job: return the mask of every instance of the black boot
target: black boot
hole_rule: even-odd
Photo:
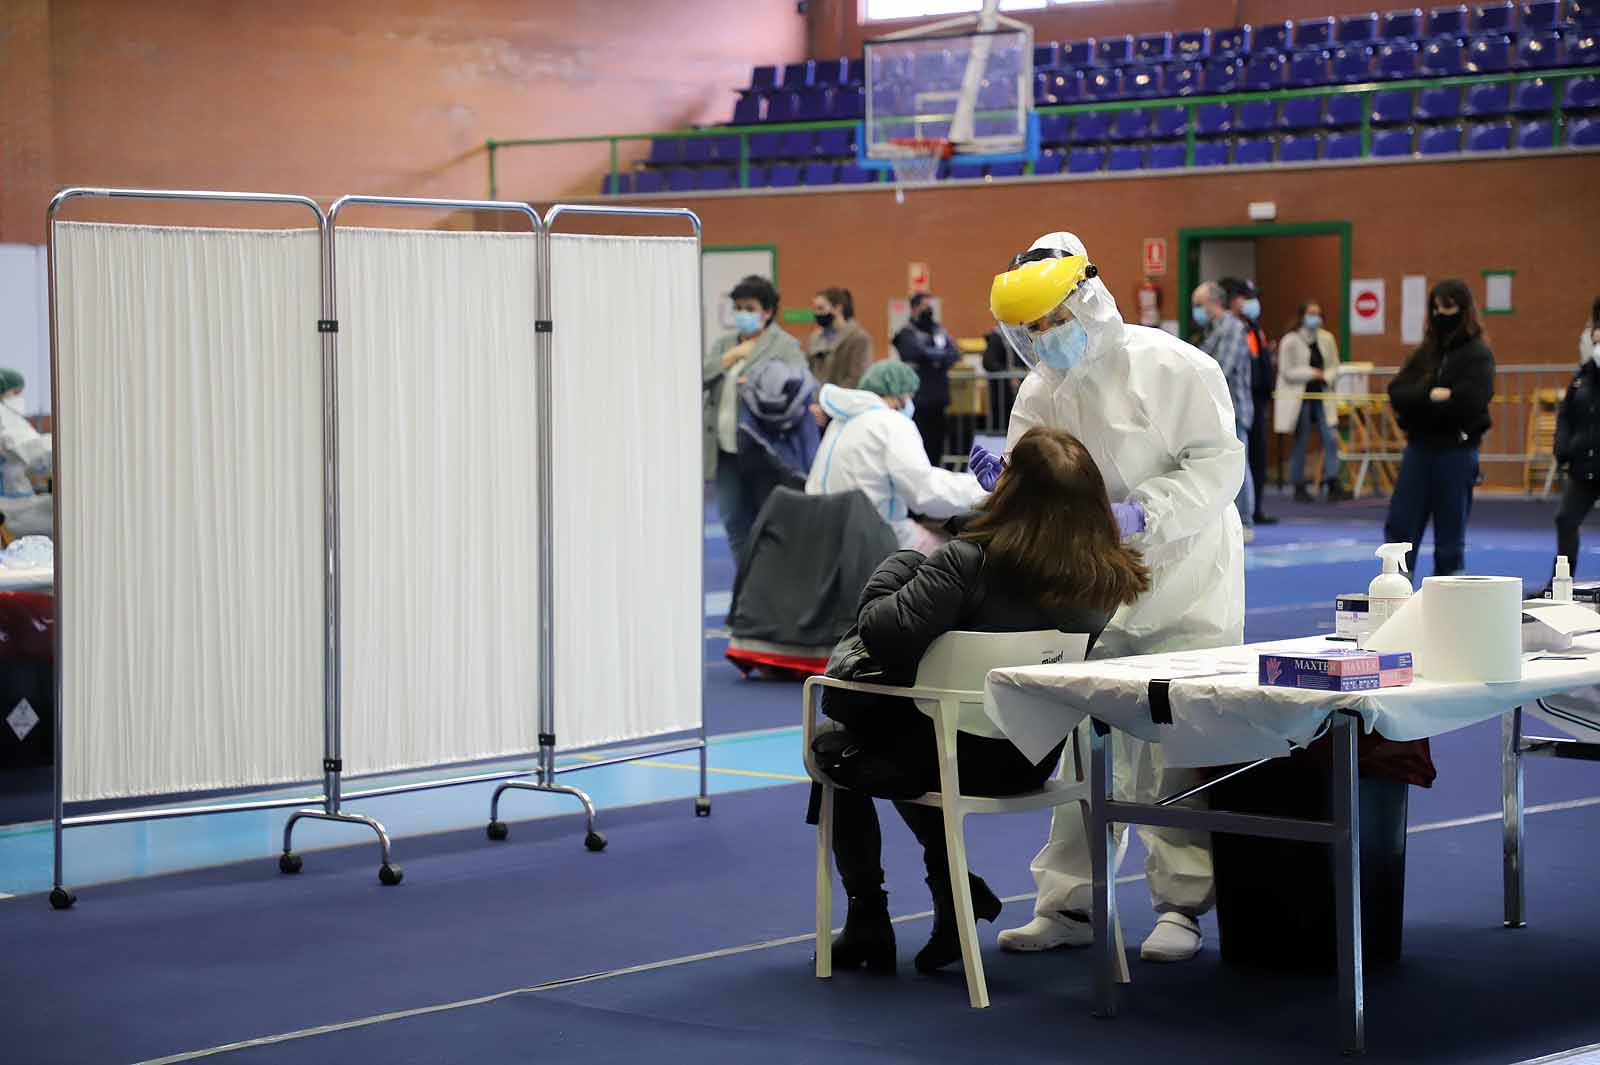
[[[929,875],[927,881],[934,901],[934,924],[929,940],[915,957],[915,967],[921,973],[931,973],[961,959],[962,955],[952,890],[948,874]],[[993,922],[1001,913],[1002,903],[982,879],[969,873],[969,881],[974,913],[978,919]]]
[[[1309,503],[1314,502],[1314,498],[1309,492],[1307,483],[1302,482],[1295,485],[1293,498],[1296,503]]]
[[[832,962],[836,969],[846,970],[864,967],[870,972],[893,973],[896,966],[896,947],[893,927],[887,910],[886,893],[877,890],[848,898],[848,911],[844,928],[832,944]]]
[[[1351,499],[1353,495],[1346,491],[1338,480],[1330,480],[1325,483],[1326,495],[1326,502],[1335,503]]]

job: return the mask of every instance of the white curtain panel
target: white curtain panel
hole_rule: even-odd
[[[698,243],[692,239],[556,235],[552,237],[552,312],[555,361],[556,661],[556,728],[559,746],[569,749],[698,728],[702,720],[701,689],[703,655],[700,317]]]
[[[315,231],[247,231],[62,223],[57,226],[61,394],[56,453],[61,513],[58,560],[62,570],[64,781],[68,801],[314,780],[320,768],[322,725],[321,453],[320,256]]]
[[[532,233],[485,233],[346,228],[336,228],[340,333],[340,484],[343,755],[347,774],[371,773],[528,752],[537,748],[538,638],[537,580],[536,239]]]

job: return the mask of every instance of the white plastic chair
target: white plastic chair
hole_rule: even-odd
[[[827,979],[832,974],[832,820],[834,783],[816,767],[811,740],[832,725],[826,721],[819,729],[817,703],[823,688],[914,698],[919,708],[933,719],[938,747],[940,790],[911,801],[943,812],[950,877],[971,1007],[986,1008],[989,1004],[972,903],[964,838],[964,819],[967,815],[1026,812],[1080,801],[1087,837],[1090,833],[1086,770],[1074,736],[1073,778],[1064,780],[1064,770],[1038,790],[1005,797],[974,797],[960,794],[956,756],[958,732],[1003,739],[1003,734],[984,713],[984,684],[990,669],[1081,660],[1069,635],[1053,629],[1014,633],[948,632],[934,641],[919,664],[914,688],[857,683],[821,676],[810,677],[804,685],[804,760],[808,774],[822,788],[818,829],[817,872],[816,976]],[[1129,982],[1119,920],[1114,923],[1120,982]]]

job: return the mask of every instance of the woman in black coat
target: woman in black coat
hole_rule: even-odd
[[[1149,573],[1137,553],[1123,545],[1101,475],[1082,443],[1065,431],[1036,427],[1017,441],[991,494],[960,536],[926,558],[912,550],[899,551],[880,566],[864,589],[858,614],[859,639],[854,668],[840,671],[861,679],[872,670],[878,683],[912,684],[921,657],[936,638],[949,631],[1017,632],[1046,629],[1089,634],[1091,647],[1116,608],[1139,597],[1149,587]],[[879,825],[871,796],[842,787],[834,796],[834,854],[850,904],[845,928],[832,950],[836,968],[894,969],[895,945],[882,884]],[[886,793],[907,796],[938,789],[937,748],[932,721],[908,699],[859,697],[852,702],[824,698],[823,711],[843,724],[849,737],[842,761],[877,765],[878,777],[898,780]],[[930,972],[961,958],[941,811],[896,801],[898,811],[922,845],[935,914],[932,937],[915,959],[919,971]],[[1062,745],[1034,764],[1007,740],[960,733],[957,754],[962,791],[971,795],[1004,796],[1038,789],[1055,771]],[[980,877],[971,877],[976,916],[993,922],[1002,904]],[[862,648],[872,664],[861,666]]]
[[[1566,467],[1566,478],[1561,501],[1555,519],[1557,538],[1557,555],[1567,557],[1573,576],[1578,570],[1579,528],[1600,497],[1600,350],[1596,349],[1595,338],[1600,336],[1600,299],[1595,299],[1584,336],[1580,340],[1581,365],[1566,393],[1559,413],[1554,448],[1556,463]]]
[[[1464,569],[1465,534],[1479,469],[1478,447],[1491,422],[1488,409],[1494,393],[1494,356],[1484,341],[1470,289],[1460,279],[1439,281],[1430,294],[1430,315],[1423,342],[1388,386],[1388,396],[1407,441],[1385,525],[1386,542],[1411,542],[1413,550],[1407,559],[1408,570],[1414,572],[1415,553],[1431,518],[1434,526],[1434,575],[1452,575]]]

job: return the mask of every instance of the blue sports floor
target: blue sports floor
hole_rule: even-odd
[[[929,979],[908,964],[928,929],[928,901],[912,840],[891,816],[885,819],[885,860],[903,967],[895,979],[844,973],[825,983],[809,975],[814,835],[801,821],[805,800],[797,743],[798,685],[744,680],[720,659],[731,564],[715,529],[707,538],[707,712],[715,808],[709,819],[692,816],[695,757],[681,754],[569,775],[597,799],[610,848],[590,855],[569,801],[521,793],[505,800],[512,838],[496,845],[483,839],[489,784],[355,803],[390,826],[407,879],[396,889],[375,882],[376,846],[352,829],[306,826],[306,872],[284,879],[274,864],[283,811],[79,829],[68,833],[68,879],[81,890],[74,910],[56,914],[37,893],[49,885],[49,831],[37,822],[0,828],[0,894],[0,950],[0,980],[12,993],[0,1063],[178,1062],[672,1062],[1299,1061],[1336,1059],[1332,979],[1255,973],[1221,965],[1211,918],[1206,951],[1192,963],[1164,968],[1137,963],[1119,1020],[1091,1020],[1089,959],[1081,953],[1002,957],[983,927],[992,1009],[969,1011],[959,968]],[[1586,843],[1600,828],[1600,768],[1538,759],[1528,768],[1530,927],[1500,928],[1497,725],[1490,723],[1436,739],[1437,786],[1411,792],[1405,961],[1368,977],[1368,1058],[1375,1061],[1514,1063],[1600,1041],[1600,924],[1592,916],[1597,866]],[[1326,629],[1333,595],[1366,587],[1384,512],[1368,505],[1298,507],[1276,500],[1284,524],[1264,529],[1248,552],[1247,638],[1266,639]],[[1549,571],[1552,505],[1480,502],[1469,539],[1468,567],[1543,582]],[[973,864],[1010,903],[997,928],[1027,919],[1028,861],[1046,832],[1043,815],[969,821]],[[1153,924],[1135,852],[1122,869],[1127,937],[1136,944]],[[38,780],[11,787],[0,812],[38,810]]]

